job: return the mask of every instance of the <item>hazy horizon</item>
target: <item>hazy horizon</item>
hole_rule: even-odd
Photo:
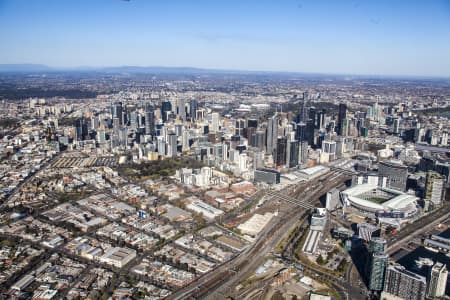
[[[383,76],[450,77],[450,1],[379,1],[370,3],[354,1],[343,2],[323,1],[282,1],[274,3],[267,1],[238,1],[218,2],[198,1],[191,3],[176,0],[171,2],[134,0],[64,1],[50,1],[0,0],[0,64],[41,64],[57,68],[91,67],[95,68],[127,66],[192,68],[240,71],[275,72]]]

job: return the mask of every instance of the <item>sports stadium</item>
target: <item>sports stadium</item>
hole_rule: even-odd
[[[366,183],[364,184],[357,185],[341,192],[341,198],[345,207],[352,207],[366,213],[373,213],[380,217],[389,218],[402,218],[409,217],[417,213],[417,202],[419,198],[413,195],[410,195],[397,190],[387,188],[383,188],[373,184]]]

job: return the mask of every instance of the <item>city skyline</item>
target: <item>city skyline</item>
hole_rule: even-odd
[[[334,3],[327,1],[318,3],[292,1],[274,4],[268,2],[200,3],[191,4],[175,1],[168,3],[133,1],[68,2],[44,1],[40,2],[0,1],[0,36],[4,42],[0,46],[0,64],[44,64],[55,68],[136,66],[190,67],[208,69],[366,75],[392,75],[448,77],[450,68],[450,5],[445,1],[426,2],[420,1],[391,3],[384,1],[373,4],[356,2]]]

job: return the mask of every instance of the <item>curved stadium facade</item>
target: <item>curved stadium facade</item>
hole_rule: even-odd
[[[400,191],[387,188],[382,188],[373,184],[362,184],[350,188],[342,192],[341,193],[341,198],[345,206],[349,206],[366,213],[372,213],[384,217],[402,218],[409,217],[417,213],[417,205],[418,197],[401,192]]]

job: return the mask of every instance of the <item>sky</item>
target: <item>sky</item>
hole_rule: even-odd
[[[234,0],[179,0],[0,0],[0,64],[32,63],[49,65],[53,67],[154,66],[194,67],[232,70],[277,71],[342,74],[397,75],[450,77],[450,0],[404,1],[400,0],[354,1],[336,0],[332,1]]]

